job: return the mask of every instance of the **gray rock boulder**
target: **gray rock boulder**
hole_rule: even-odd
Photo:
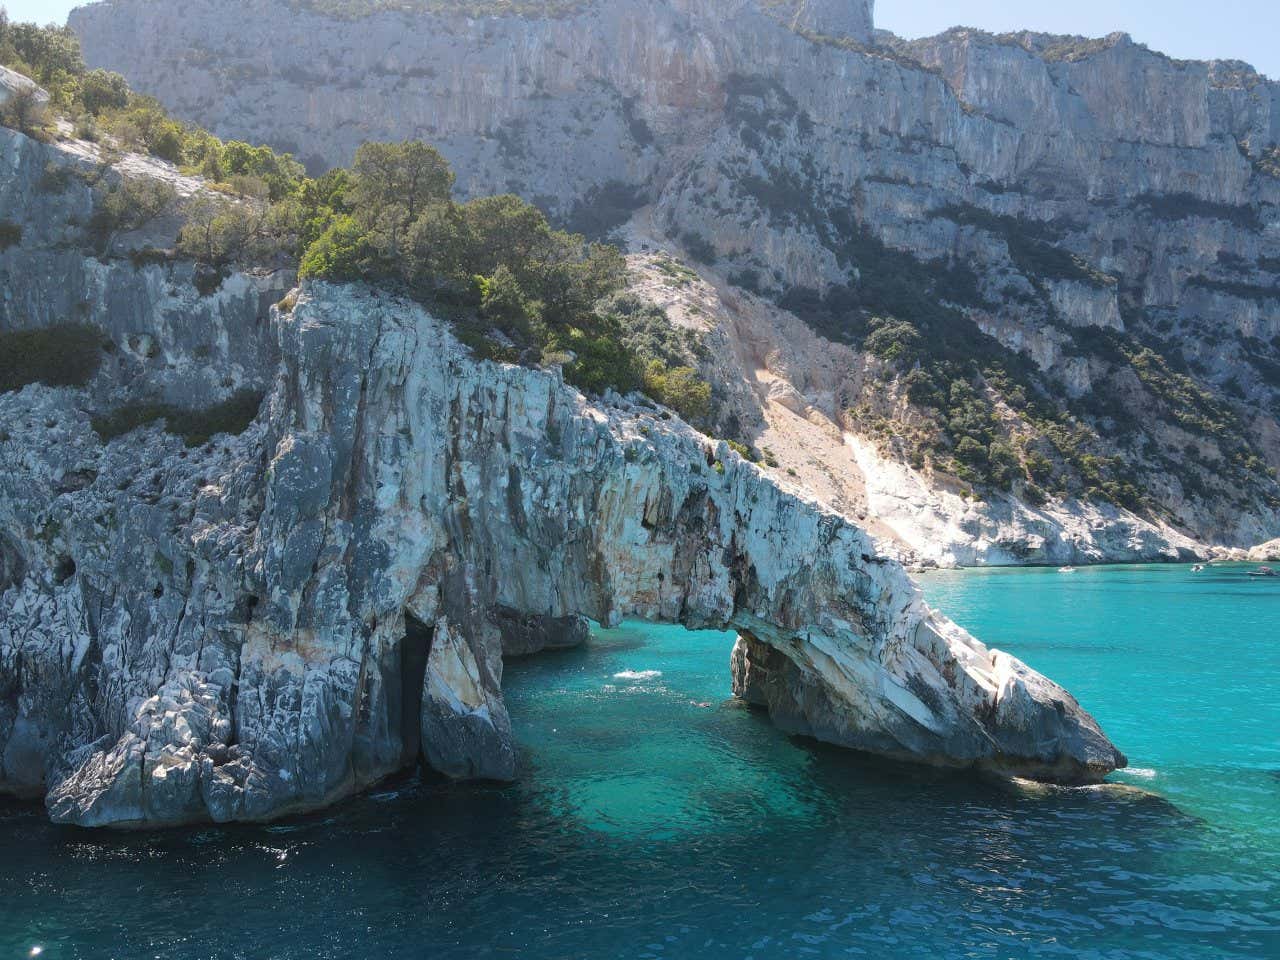
[[[24,98],[29,101],[28,116],[31,121],[39,121],[47,109],[50,100],[49,93],[29,78],[6,67],[0,65],[0,112],[16,98]]]

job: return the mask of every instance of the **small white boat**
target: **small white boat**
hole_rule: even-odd
[[[1191,572],[1196,573],[1203,572],[1206,568],[1206,564],[1196,564],[1191,568]]]
[[[1076,568],[1072,566],[1065,566],[1058,569],[1058,573],[1072,573],[1076,572]]]

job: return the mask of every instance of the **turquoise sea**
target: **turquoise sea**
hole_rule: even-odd
[[[0,957],[295,958],[758,958],[1280,958],[1280,580],[1250,580],[1241,566],[1192,573],[1184,566],[940,573],[923,580],[930,600],[991,644],[1011,651],[1072,689],[1130,757],[1132,768],[1091,790],[1023,787],[888,764],[787,737],[729,697],[730,635],[635,624],[597,634],[588,648],[508,664],[506,688],[522,748],[522,779],[511,788],[460,786],[412,776],[320,815],[273,825],[114,835],[51,827],[29,806],[0,806]]]

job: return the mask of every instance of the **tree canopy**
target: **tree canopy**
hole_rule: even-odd
[[[670,352],[669,322],[619,307],[616,296],[626,285],[626,261],[617,249],[553,227],[541,210],[511,194],[458,201],[453,197],[454,173],[438,150],[419,140],[361,145],[350,168],[311,178],[293,157],[265,146],[227,140],[173,119],[155,99],[133,93],[119,74],[85,68],[76,36],[67,28],[11,24],[0,9],[0,62],[34,79],[49,91],[55,113],[75,121],[76,136],[149,153],[209,182],[213,190],[180,204],[186,221],[177,241],[177,255],[196,261],[198,289],[209,293],[233,267],[298,265],[300,276],[389,286],[453,318],[458,334],[481,355],[512,361],[559,363],[570,381],[589,391],[641,389],[693,420],[705,421],[710,411],[710,390],[683,355]],[[99,184],[89,234],[96,254],[108,256],[115,238],[147,223],[176,206],[174,192],[138,179]]]

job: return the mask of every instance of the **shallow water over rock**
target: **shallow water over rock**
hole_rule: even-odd
[[[960,623],[1067,683],[1130,755],[1132,767],[1102,787],[1073,789],[979,780],[880,762],[785,736],[760,715],[729,699],[729,635],[634,624],[596,633],[588,647],[509,663],[504,683],[520,748],[520,781],[507,789],[404,779],[318,816],[271,824],[115,836],[51,826],[31,807],[0,806],[0,957],[26,956],[38,944],[46,957],[331,957],[380,956],[582,958],[956,957],[1255,958],[1280,956],[1280,597],[1280,583],[1249,581],[1241,568],[1170,567],[938,574],[925,579],[926,594]]]

